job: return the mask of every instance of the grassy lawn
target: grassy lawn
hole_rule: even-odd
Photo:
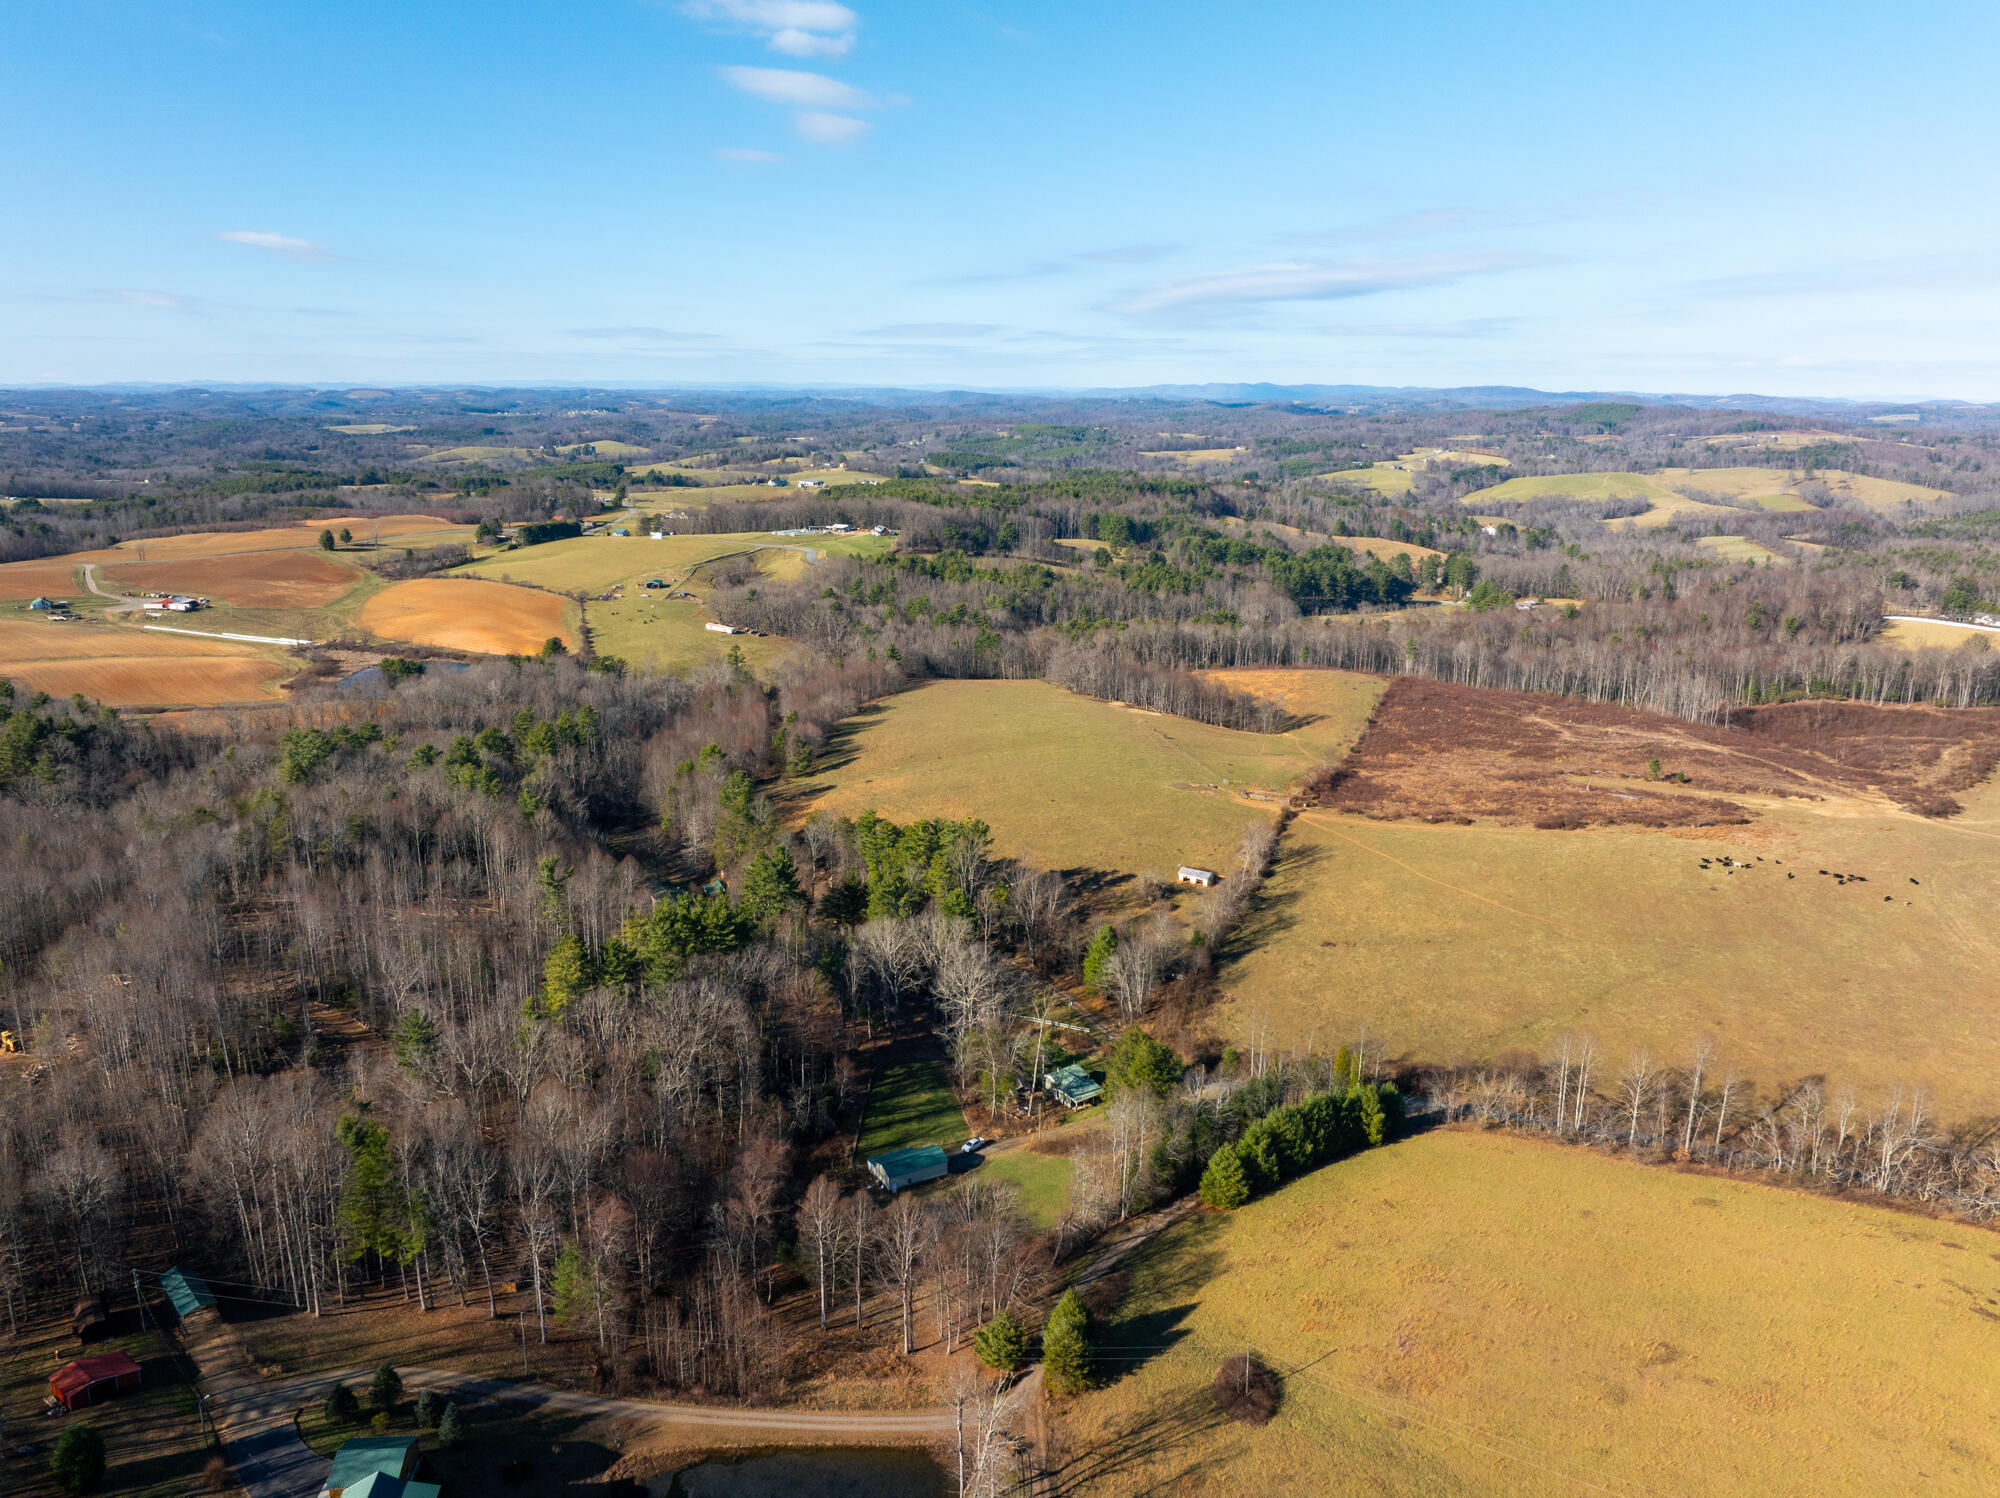
[[[1069,1186],[1074,1167],[1070,1159],[1037,1152],[1024,1146],[986,1155],[973,1178],[985,1182],[1002,1182],[1018,1187],[1021,1213],[1037,1229],[1052,1230],[1068,1203]]]
[[[2000,1241],[1991,1232],[1492,1135],[1444,1131],[1330,1166],[1230,1216],[1203,1215],[1168,1233],[1135,1261],[1126,1303],[1100,1335],[1110,1386],[1075,1402],[1066,1434],[1074,1465],[1065,1492],[1239,1494],[1253,1471],[1258,1492],[1523,1495],[1593,1492],[1691,1495],[1860,1493],[1895,1471],[1909,1490],[1942,1495],[1986,1493],[2000,1452],[2000,1388],[1990,1376],[2000,1292]],[[1249,1346],[1286,1376],[1282,1408],[1262,1429],[1218,1420],[1207,1389],[1222,1358]]]
[[[965,1118],[957,1102],[943,1063],[927,1050],[911,1046],[892,1049],[877,1065],[856,1147],[857,1160],[901,1148],[932,1143],[953,1150],[969,1136]]]
[[[791,807],[801,821],[817,808],[852,817],[872,808],[900,823],[927,817],[982,817],[992,826],[998,851],[1050,867],[1121,882],[1149,869],[1170,879],[1181,862],[1227,869],[1248,825],[1275,816],[1275,800],[1245,799],[1252,790],[1274,799],[1299,777],[1351,745],[1381,689],[1374,678],[1330,671],[1215,673],[1255,691],[1287,695],[1287,705],[1313,719],[1291,733],[1263,735],[1220,728],[1078,696],[1040,681],[933,681],[877,704],[845,723],[830,744],[823,772],[803,784]]]
[[[62,1431],[72,1425],[91,1424],[106,1438],[107,1476],[99,1491],[127,1498],[178,1498],[199,1490],[202,1468],[212,1454],[201,1432],[194,1389],[182,1376],[180,1366],[159,1332],[137,1329],[135,1313],[126,1308],[114,1318],[121,1334],[79,1349],[66,1320],[26,1327],[18,1341],[0,1336],[0,1410],[4,1410],[7,1448],[30,1442],[40,1449],[30,1457],[7,1456],[0,1464],[0,1490],[13,1498],[49,1498],[59,1492],[48,1474],[48,1457]],[[123,1350],[142,1365],[143,1386],[73,1413],[45,1417],[39,1412],[52,1372],[80,1355]]]
[[[1214,1012],[1222,1032],[1239,1041],[1262,1022],[1273,1045],[1329,1044],[1366,1026],[1393,1055],[1442,1059],[1492,1057],[1516,1048],[1545,1055],[1564,1029],[1593,1033],[1610,1070],[1643,1046],[1661,1063],[1679,1064],[1702,1034],[1716,1038],[1717,1064],[1770,1089],[1814,1073],[1855,1086],[1867,1108],[1895,1085],[1923,1085],[1949,1120],[2000,1109],[2000,926],[1992,916],[2000,900],[2000,783],[1962,794],[1966,810],[1949,820],[1929,820],[1846,798],[1769,804],[1751,825],[1683,834],[1645,829],[1551,831],[1499,825],[1437,826],[1307,811],[1293,822],[1272,880],[1219,977],[1229,999]],[[1706,856],[1732,856],[1755,867],[1726,878],[1697,867]],[[1818,869],[1863,874],[1869,882],[1838,887]]]

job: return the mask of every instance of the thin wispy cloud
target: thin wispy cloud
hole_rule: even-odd
[[[671,330],[649,325],[619,325],[615,326],[587,327],[568,330],[567,336],[577,339],[595,341],[669,343],[704,343],[716,341],[721,336],[709,333]]]
[[[898,341],[918,341],[979,338],[996,331],[998,325],[978,323],[932,322],[894,324],[864,330],[860,336]]]
[[[1458,340],[1497,337],[1512,331],[1519,324],[1515,318],[1492,317],[1450,321],[1328,325],[1318,330],[1327,336],[1408,340]]]
[[[871,94],[828,76],[806,71],[735,65],[725,65],[718,70],[725,84],[771,103],[807,109],[855,109],[876,107],[878,102]]]
[[[198,305],[197,299],[178,294],[144,288],[101,288],[84,291],[31,296],[30,300],[59,303],[94,303],[173,311],[192,310]]]
[[[1535,263],[1533,257],[1511,252],[1481,252],[1465,254],[1405,257],[1399,259],[1353,258],[1330,261],[1294,261],[1248,266],[1159,281],[1137,288],[1109,308],[1130,317],[1200,311],[1283,302],[1339,300],[1452,283],[1466,278]]]
[[[1088,261],[1111,264],[1140,264],[1155,261],[1172,252],[1177,246],[1155,244],[1143,244],[1099,250],[1079,252],[1076,258]]]
[[[219,231],[213,236],[217,239],[254,248],[296,260],[324,260],[332,258],[326,245],[304,239],[269,231],[236,230],[232,231]]]
[[[1767,270],[1695,282],[1690,289],[1698,294],[1715,297],[1759,298],[1898,290],[2000,285],[2000,260],[1990,255],[1955,255],[1828,264]]]
[[[794,57],[843,57],[852,49],[859,18],[853,10],[832,0],[688,0],[682,9],[695,19],[733,27],[762,37],[770,49]]]
[[[849,116],[820,111],[800,111],[794,115],[794,125],[801,137],[816,144],[827,145],[846,145],[854,143],[873,128],[868,122]]]
[[[784,162],[787,158],[778,153],[756,148],[717,148],[713,153],[716,159],[739,164],[774,164]]]

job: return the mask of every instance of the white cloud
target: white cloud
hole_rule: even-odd
[[[730,86],[772,103],[811,109],[849,109],[873,107],[877,101],[868,93],[822,74],[793,70],[731,65],[719,68],[720,77]]]
[[[799,134],[809,141],[823,145],[845,145],[855,143],[873,127],[868,122],[848,116],[818,111],[796,112],[793,122]]]
[[[733,163],[756,164],[780,163],[788,159],[780,154],[756,148],[717,148],[713,153],[716,159]]]
[[[1533,263],[1529,257],[1508,253],[1486,252],[1470,254],[1308,262],[1281,262],[1206,273],[1147,284],[1111,306],[1114,311],[1137,316],[1177,311],[1287,301],[1344,299],[1449,283],[1469,276]]]
[[[853,10],[832,0],[688,0],[682,9],[697,19],[731,25],[763,37],[770,49],[792,56],[842,57],[851,49],[859,19]]]
[[[322,260],[330,258],[326,245],[269,231],[218,231],[214,237],[222,240],[253,247],[294,259],[309,260]]]

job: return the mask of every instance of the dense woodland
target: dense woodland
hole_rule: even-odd
[[[1028,1078],[1067,1057],[1047,1020],[1085,945],[1070,893],[1055,874],[994,860],[984,824],[817,819],[786,833],[769,797],[809,764],[829,725],[902,680],[888,663],[819,666],[765,685],[725,671],[687,682],[636,678],[557,659],[394,676],[370,695],[332,694],[206,737],[158,730],[89,707],[9,695],[0,706],[0,829],[12,854],[0,879],[4,1025],[27,1037],[30,1063],[0,1073],[0,1291],[11,1322],[188,1255],[315,1315],[384,1278],[416,1301],[494,1302],[497,1279],[528,1286],[543,1336],[561,1325],[597,1343],[608,1375],[741,1395],[795,1373],[813,1345],[768,1308],[779,1282],[817,1284],[824,1315],[878,1296],[901,1308],[880,1337],[908,1353],[919,1307],[948,1348],[1035,1292],[1051,1264],[1106,1222],[1192,1184],[1210,1153],[1277,1107],[1333,1080],[1234,1061],[1211,1074],[1133,1029],[1111,1056],[1113,1126],[1079,1163],[1070,1211],[1036,1253],[1005,1189],[877,1205],[845,1162],[871,1039],[928,1037],[973,1109],[1011,1110]],[[1204,964],[1246,910],[1275,839],[1260,823],[1233,880],[1198,909],[1210,946],[1152,926],[1096,935],[1091,979],[1135,1026]]]

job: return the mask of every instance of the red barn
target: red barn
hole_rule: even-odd
[[[74,1361],[62,1367],[50,1379],[51,1393],[64,1409],[72,1411],[118,1392],[138,1387],[141,1381],[141,1366],[123,1351],[115,1351]]]

